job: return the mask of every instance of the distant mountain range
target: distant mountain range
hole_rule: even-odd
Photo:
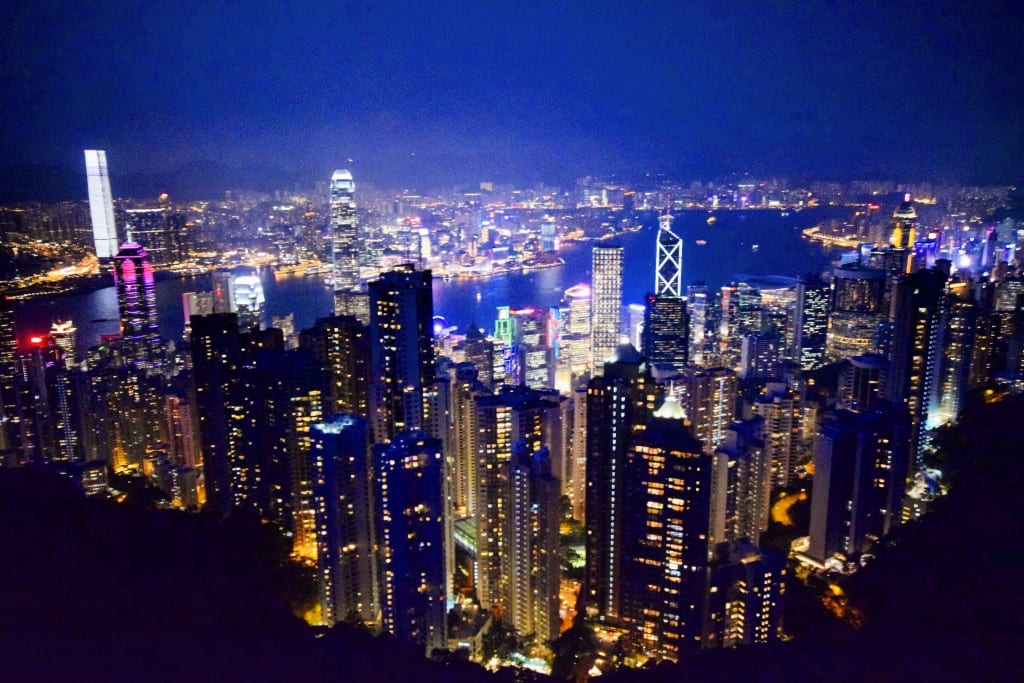
[[[115,197],[150,198],[166,191],[176,201],[220,196],[226,190],[272,191],[292,187],[297,183],[310,184],[314,179],[309,175],[272,167],[252,167],[236,168],[214,161],[200,161],[172,170],[157,173],[115,174],[111,177],[112,190]],[[88,198],[84,162],[81,168],[71,168],[54,165],[20,165],[3,167],[0,171],[0,203],[27,201],[58,201]]]

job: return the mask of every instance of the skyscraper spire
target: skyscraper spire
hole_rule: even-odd
[[[682,239],[672,231],[672,216],[669,212],[659,217],[659,227],[656,245],[655,295],[662,297],[669,297],[682,298],[681,278],[682,274]]]

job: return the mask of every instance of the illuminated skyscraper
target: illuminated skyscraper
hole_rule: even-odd
[[[74,326],[73,321],[69,320],[67,321],[54,321],[51,327],[49,334],[54,343],[62,349],[64,361],[69,370],[75,364],[76,352],[76,334],[77,330]]]
[[[890,242],[894,251],[901,254],[901,263],[900,272],[907,273],[911,272],[913,263],[916,234],[917,213],[911,201],[909,192],[893,214],[893,228]]]
[[[708,298],[707,286],[702,283],[697,283],[687,288],[687,306],[690,319],[690,333],[688,358],[695,364],[699,366],[704,363],[704,350],[707,320]]]
[[[370,315],[371,387],[371,414],[376,442],[387,442],[398,431],[423,428],[425,392],[434,379],[432,280],[430,271],[417,271],[410,265],[384,274],[369,285]]]
[[[249,266],[237,266],[230,269],[221,269],[214,271],[212,296],[213,300],[213,311],[217,313],[234,313],[238,315],[240,330],[245,331],[264,327],[265,296],[258,270]]]
[[[182,260],[184,253],[185,222],[183,214],[171,213],[169,206],[158,208],[129,209],[125,212],[132,239],[142,245],[150,255],[154,265],[161,266]]]
[[[354,195],[355,188],[352,173],[347,170],[336,170],[332,176],[330,186],[330,210],[332,274],[335,297],[335,314],[355,315],[361,317],[356,309],[359,308],[360,278],[359,274],[356,207]]]
[[[801,400],[799,394],[784,383],[768,383],[762,393],[753,402],[753,412],[764,418],[764,445],[771,472],[771,485],[776,488],[783,488],[789,485],[795,475],[798,458],[801,452],[802,420]]]
[[[596,373],[615,351],[620,342],[621,324],[623,261],[623,250],[622,246],[603,245],[592,248],[592,290],[593,300],[591,365]]]
[[[319,363],[327,372],[330,384],[329,399],[329,413],[349,413],[369,419],[370,352],[369,332],[367,327],[352,316],[336,316],[318,319],[313,327],[299,333],[299,347],[310,349]]]
[[[115,278],[121,327],[122,343],[127,361],[138,370],[156,370],[162,365],[159,335],[154,273],[148,253],[140,244],[130,242],[122,245],[115,258]]]
[[[21,440],[24,462],[70,462],[82,459],[82,448],[79,431],[78,405],[72,389],[71,377],[65,366],[62,350],[47,336],[34,336],[29,338],[27,348],[18,355],[17,382],[19,389]]]
[[[7,298],[0,296],[0,412],[0,451],[13,453],[17,449],[20,442],[17,389],[15,382],[17,363],[17,344],[13,306]]]
[[[191,328],[191,317],[194,315],[208,315],[214,313],[213,295],[209,292],[182,292],[182,302],[184,317],[184,337],[186,341],[189,339]]]
[[[915,466],[920,465],[933,395],[940,380],[941,356],[942,352],[941,333],[942,321],[945,315],[945,288],[947,273],[937,268],[899,276],[894,285],[891,311],[892,339],[885,397],[894,403],[905,407],[909,413],[911,426],[910,439],[911,452]]]
[[[562,320],[562,362],[568,364],[573,375],[580,376],[590,368],[591,354],[591,288],[584,284],[578,284],[565,290],[564,299],[567,311]]]
[[[105,259],[116,256],[118,241],[105,151],[101,150],[84,150],[88,186],[90,210],[95,250],[98,258]]]
[[[329,626],[354,616],[363,621],[373,621],[378,610],[373,549],[373,514],[369,473],[369,430],[366,420],[358,416],[339,414],[320,424],[314,425],[310,432],[312,447],[311,456],[314,487],[317,553],[318,585],[323,623]]]
[[[783,608],[786,580],[786,557],[777,551],[763,551],[744,539],[719,547],[711,573],[711,589],[708,595],[708,625],[703,646],[730,648],[742,645],[761,644],[777,641],[782,636]]]
[[[878,348],[878,336],[879,326],[886,317],[886,271],[867,268],[856,263],[835,268],[831,285],[831,308],[826,336],[826,357],[831,363],[858,355],[875,352]]]
[[[670,213],[659,217],[659,229],[656,241],[656,265],[654,295],[661,297],[682,298],[682,241],[672,229],[672,217]]]
[[[813,370],[823,364],[824,360],[828,322],[830,292],[829,285],[817,276],[809,276],[798,281],[794,313],[794,345],[795,357],[803,370]]]
[[[711,541],[716,544],[746,538],[755,544],[759,544],[760,534],[768,528],[771,486],[771,474],[770,461],[765,445],[764,432],[765,420],[757,416],[751,419],[734,423],[730,426],[726,439],[715,451],[713,456]]]
[[[421,431],[404,431],[394,434],[389,444],[379,444],[374,447],[374,481],[377,506],[377,534],[381,565],[380,598],[384,629],[400,640],[422,646],[428,655],[436,648],[445,648],[447,641],[446,618],[445,540],[443,478],[443,455],[440,442]]]

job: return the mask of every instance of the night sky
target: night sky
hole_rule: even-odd
[[[18,166],[54,166],[80,173],[82,148],[108,149],[112,175],[151,174],[212,162],[230,167],[277,169],[311,181],[345,165],[372,182],[429,185],[482,180],[563,182],[587,173],[633,177],[652,170],[687,178],[744,170],[802,177],[932,179],[1011,181],[1024,172],[1024,25],[1014,2],[768,3],[604,2],[537,3],[532,7],[491,3],[218,3],[187,0],[128,3],[33,0],[0,6],[0,74],[2,185],[16,186]]]

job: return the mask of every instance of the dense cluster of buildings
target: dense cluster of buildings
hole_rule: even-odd
[[[128,211],[131,238],[112,248],[109,186],[104,188],[103,157],[89,165],[97,254],[108,259],[116,278],[121,331],[77,359],[61,335],[17,336],[10,306],[0,302],[0,459],[5,464],[52,463],[77,477],[88,491],[103,491],[109,472],[148,477],[176,508],[254,513],[290,539],[296,557],[317,568],[320,623],[360,622],[422,646],[425,653],[463,647],[479,657],[480,633],[499,621],[544,647],[558,637],[567,611],[561,527],[572,519],[586,530],[579,617],[617,635],[632,661],[678,659],[690,650],[771,642],[783,636],[783,605],[788,572],[786,555],[760,547],[772,502],[812,474],[810,534],[798,557],[817,568],[847,569],[897,526],[922,512],[935,489],[925,468],[932,428],[955,421],[969,389],[1024,391],[1024,283],[1018,244],[991,229],[975,247],[929,235],[909,198],[896,208],[884,241],[867,244],[828,273],[733,283],[714,291],[699,283],[684,286],[683,245],[668,212],[660,219],[651,292],[636,315],[622,301],[624,249],[604,240],[592,248],[592,281],[566,290],[562,303],[547,310],[499,308],[490,330],[435,328],[430,271],[421,268],[425,253],[366,278],[361,260],[371,247],[358,230],[352,173],[338,170],[330,182],[330,257],[335,310],[303,331],[286,315],[266,325],[259,279],[244,267],[217,272],[210,293],[186,293],[187,340],[183,346],[160,338],[153,268],[181,258],[180,226],[169,209]],[[834,363],[839,381],[824,387],[815,372]]]

